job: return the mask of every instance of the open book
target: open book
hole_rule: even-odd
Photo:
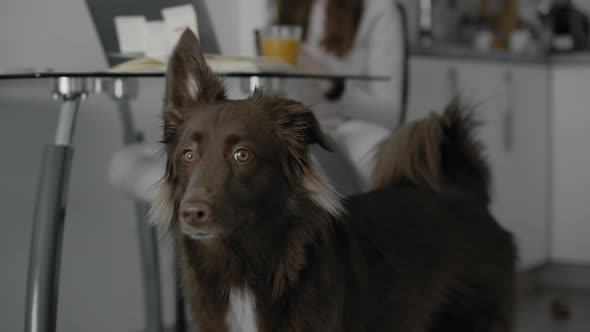
[[[261,57],[252,57],[230,56],[206,54],[205,59],[213,71],[220,73],[252,73],[275,72],[289,72],[294,70],[294,66],[277,60]],[[123,73],[128,72],[166,72],[166,62],[158,59],[145,57],[128,60],[108,70],[111,72]]]

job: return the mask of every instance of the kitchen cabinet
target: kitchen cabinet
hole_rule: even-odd
[[[552,259],[564,262],[590,264],[590,87],[588,83],[590,79],[590,70],[587,66],[567,65],[562,65],[552,68],[553,84],[552,122],[553,126],[553,146],[554,154],[552,160],[552,196],[553,200],[552,219]]]
[[[496,176],[495,183],[497,187],[494,208],[500,219],[504,220],[516,234],[523,265],[529,266],[544,262],[548,258],[550,241],[548,237],[550,233],[550,168],[551,152],[550,119],[551,111],[549,70],[544,66],[511,65],[507,69],[503,83],[504,98],[498,115],[499,150],[495,167]]]
[[[477,118],[483,122],[477,134],[485,146],[485,153],[489,161],[493,177],[492,188],[493,202],[490,209],[499,222],[514,233],[519,247],[521,267],[530,267],[544,262],[548,255],[549,172],[550,140],[548,136],[550,113],[549,93],[550,89],[548,68],[540,65],[526,65],[472,61],[468,62],[414,57],[411,61],[411,91],[408,120],[421,118],[431,110],[441,111],[446,103],[458,92],[465,104],[474,105]]]

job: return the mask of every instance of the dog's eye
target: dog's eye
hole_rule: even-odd
[[[192,164],[193,163],[195,159],[195,155],[194,151],[190,150],[185,150],[183,154],[183,161],[188,164]]]
[[[240,148],[242,149],[238,149],[234,154],[234,159],[239,162],[243,163],[249,161],[251,158],[251,152],[246,149]]]

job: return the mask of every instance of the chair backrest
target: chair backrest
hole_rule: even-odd
[[[220,53],[220,47],[214,31],[205,0],[86,0],[87,5],[92,18],[104,52],[108,65],[113,66],[126,60],[128,60],[110,56],[119,52],[119,45],[113,17],[123,15],[143,15],[149,20],[153,20],[162,19],[161,14],[161,8],[189,4],[193,4],[198,17],[197,21],[201,46],[205,53]]]
[[[410,75],[409,70],[409,55],[410,51],[409,32],[407,16],[407,13],[403,5],[397,1],[395,1],[396,7],[400,15],[400,20],[402,32],[403,40],[403,52],[402,87],[401,96],[400,111],[398,123],[398,126],[401,126],[405,124],[407,117],[408,108],[409,86]]]

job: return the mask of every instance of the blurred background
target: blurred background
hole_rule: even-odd
[[[521,331],[588,331],[590,311],[590,58],[590,0],[488,0],[399,0],[406,10],[409,46],[407,120],[418,119],[440,108],[458,93],[477,106],[485,125],[479,132],[492,165],[494,202],[491,210],[500,222],[516,235],[520,252],[520,265],[524,288],[533,290],[523,299]],[[107,179],[112,157],[124,145],[120,118],[109,95],[95,94],[83,101],[77,120],[62,259],[57,331],[140,331],[144,329],[142,285],[133,201],[124,195]],[[23,331],[24,322],[25,290],[34,205],[43,145],[53,141],[60,103],[51,99],[49,79],[30,80],[0,80],[0,322],[0,331]],[[0,73],[30,68],[37,70],[93,71],[110,67],[90,9],[84,0],[0,0]],[[221,55],[257,56],[254,30],[272,21],[272,5],[266,0],[204,0]],[[134,118],[147,143],[159,141],[160,117],[164,83],[163,78],[139,78],[137,95],[131,102]],[[165,325],[174,324],[174,294],[172,246],[163,236],[160,243]],[[227,79],[232,97],[245,95],[238,79]],[[559,308],[572,313],[564,319],[555,318],[555,299]]]

